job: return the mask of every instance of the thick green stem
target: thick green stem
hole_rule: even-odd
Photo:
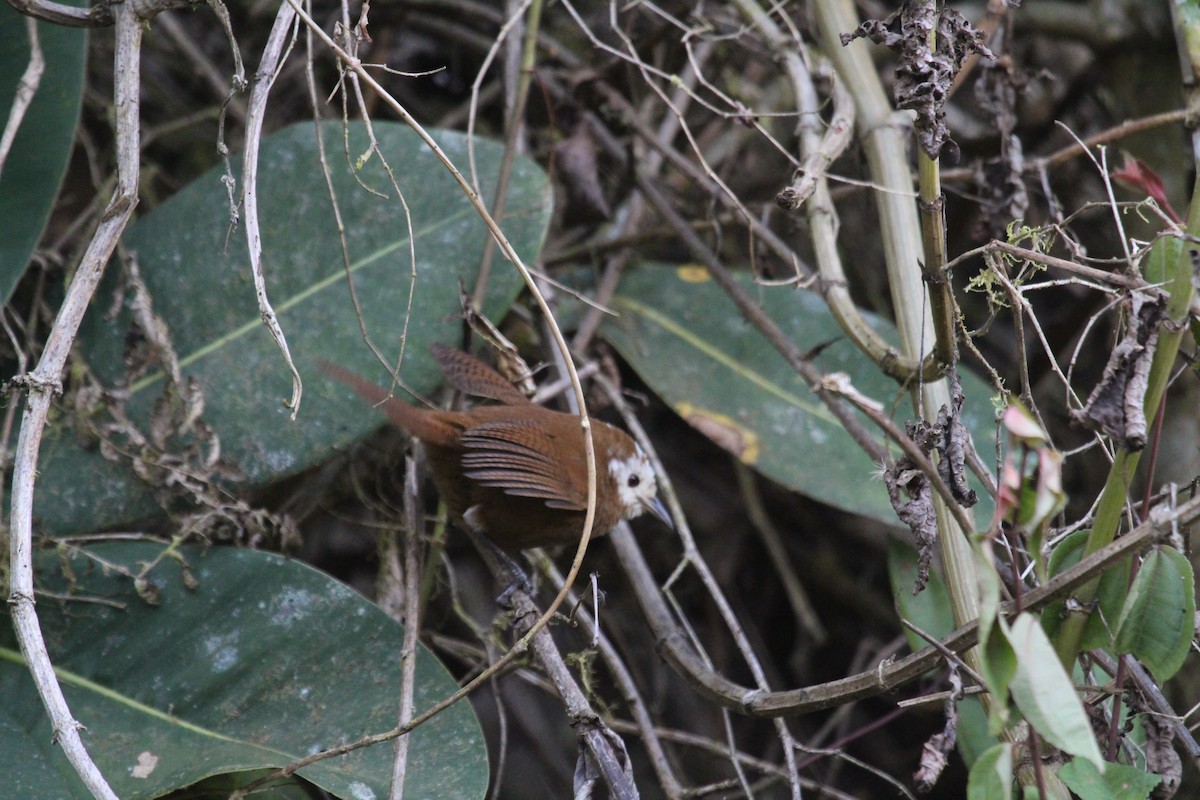
[[[859,23],[853,0],[816,0],[813,5],[822,47],[853,98],[857,112],[857,125],[869,163],[872,180],[879,189],[875,194],[893,304],[903,354],[916,360],[935,346],[936,336],[929,312],[931,306],[919,266],[926,258],[921,235],[921,225],[912,194],[912,176],[908,165],[909,123],[903,115],[897,115],[888,101],[867,44],[861,39],[843,47],[838,34],[853,31]],[[942,558],[957,624],[964,624],[978,617],[977,579],[969,542],[939,497],[934,499],[942,552]],[[925,418],[934,418],[942,406],[950,403],[949,387],[944,379],[921,384],[917,404]],[[975,649],[967,657],[972,666],[978,666]]]
[[[934,328],[936,361],[941,365],[954,365],[957,361],[957,350],[955,334],[955,307],[945,269],[947,263],[945,231],[945,199],[940,187],[940,161],[927,156],[924,152],[918,152],[917,157],[919,172],[919,207],[925,256],[923,270],[929,293],[930,309]]]

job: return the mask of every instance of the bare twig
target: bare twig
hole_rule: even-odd
[[[1132,289],[1147,289],[1151,286],[1139,277],[1106,271],[997,240],[994,240],[985,245],[963,253],[947,264],[947,269],[951,269],[961,263],[975,256],[997,251],[1047,267],[1064,271],[1100,283]]]
[[[262,319],[280,351],[292,376],[292,394],[286,405],[291,411],[290,418],[294,422],[298,413],[303,391],[302,379],[292,359],[286,339],[267,294],[263,265],[263,258],[257,196],[258,189],[257,176],[260,143],[269,92],[283,60],[283,53],[295,21],[295,12],[291,5],[283,3],[280,7],[262,56],[247,103],[246,132],[246,145],[243,155],[242,194],[248,250],[256,297]]]
[[[34,608],[32,560],[32,507],[39,448],[52,396],[61,390],[61,374],[80,324],[105,268],[138,202],[140,98],[140,48],[143,27],[131,4],[116,7],[116,47],[114,64],[117,138],[117,186],[69,287],[36,369],[21,380],[28,391],[14,465],[10,527],[10,612],[21,648],[50,719],[55,736],[77,773],[95,797],[104,800],[117,799],[88,754],[54,673]]]
[[[25,22],[30,51],[30,57],[26,68],[17,84],[8,118],[0,138],[0,174],[1,174],[14,141],[26,113],[39,87],[45,67],[44,55],[41,48],[37,22],[32,18],[27,18]]]
[[[1026,174],[1035,175],[1085,153],[1087,148],[1120,140],[1141,132],[1168,125],[1184,122],[1192,112],[1187,109],[1177,109],[1123,122],[1119,124],[1065,146],[1045,156],[1026,159],[1023,170]],[[943,174],[943,181],[961,181],[973,179],[975,173],[973,168],[965,167],[952,170],[946,170]]]
[[[771,717],[809,713],[888,692],[920,677],[943,657],[933,645],[901,659],[881,662],[876,669],[821,684],[779,692],[766,692],[739,684],[710,669],[691,646],[685,633],[677,627],[672,612],[661,597],[658,586],[626,523],[619,524],[609,535],[653,634],[660,654],[705,698],[755,717]],[[1200,517],[1200,497],[1167,511],[1153,515],[1151,519],[1022,597],[1022,609],[1031,612],[1065,596],[1094,579],[1112,565],[1169,535],[1173,525],[1186,525]],[[971,621],[939,640],[941,646],[961,655],[977,642],[977,621]],[[1002,605],[1005,614],[1012,613],[1012,604]]]
[[[47,0],[8,0],[9,4],[21,14],[63,26],[93,28],[113,26],[119,19],[114,3],[102,3],[83,8],[71,6]],[[125,4],[134,18],[144,22],[167,10],[201,4],[207,0],[128,0]]]
[[[584,633],[592,637],[619,690],[634,721],[632,729],[638,733],[649,755],[660,786],[667,797],[676,800],[683,798],[686,794],[668,759],[651,718],[645,701],[639,692],[635,679],[613,645],[597,623],[597,617],[580,607],[575,616],[582,624]],[[554,585],[559,587],[563,586],[563,575],[551,564],[550,577]],[[616,722],[610,720],[608,724],[615,729],[620,729]],[[574,605],[579,602],[573,593],[570,601]]]
[[[420,625],[420,591],[421,574],[418,551],[423,518],[420,508],[420,499],[415,458],[410,456],[406,460],[404,496],[404,560],[403,575],[404,597],[404,639],[401,654],[401,691],[398,727],[406,727],[414,713],[414,696]],[[403,800],[408,763],[410,736],[403,735],[396,738],[389,800]],[[395,535],[390,531],[384,535]]]
[[[686,112],[692,95],[690,89],[695,80],[695,64],[704,62],[713,48],[702,45],[679,77],[680,84],[670,96],[672,105],[678,113],[664,115],[656,132],[655,141],[670,142],[676,137],[681,123],[681,114]],[[607,305],[615,293],[624,270],[633,259],[637,250],[632,247],[621,247],[607,259],[602,277],[595,292],[595,299],[599,304]],[[647,209],[645,198],[640,194],[635,194],[629,199],[626,211],[621,218],[618,228],[610,234],[609,241],[618,240],[627,233],[637,231],[646,223]],[[584,351],[599,328],[603,311],[598,307],[590,307],[578,326],[572,345],[578,353]],[[649,180],[656,179],[665,159],[660,151],[652,149],[639,160],[641,173]],[[616,155],[615,149],[609,147],[609,155]]]
[[[791,185],[777,196],[776,203],[791,210],[805,205],[812,234],[812,244],[821,278],[819,287],[835,319],[852,342],[888,375],[902,381],[912,381],[919,373],[924,380],[935,380],[942,372],[933,358],[911,359],[900,352],[868,324],[851,296],[838,246],[838,218],[828,187],[827,173],[830,166],[850,143],[854,131],[855,111],[853,100],[844,83],[826,61],[817,59],[809,53],[796,33],[786,34],[754,0],[737,0],[738,8],[766,37],[783,65],[790,82],[799,113],[798,134],[804,160]],[[809,62],[815,62],[832,83],[831,96],[833,110],[828,127],[821,133],[821,106],[809,67]]]
[[[609,788],[612,797],[633,800],[639,796],[632,777],[632,768],[623,742],[602,720],[572,676],[548,629],[532,630],[540,615],[539,609],[521,583],[523,578],[508,561],[497,553],[494,545],[482,543],[476,547],[483,556],[499,585],[509,587],[506,592],[513,615],[513,630],[521,637],[532,635],[531,645],[535,657],[550,679],[565,705],[568,718],[587,754],[580,757],[590,758]]]
[[[521,47],[520,69],[515,90],[509,97],[510,106],[505,125],[505,145],[496,180],[495,190],[490,212],[497,221],[503,218],[515,156],[524,150],[524,116],[537,53],[536,42],[544,0],[524,0],[512,17],[515,21],[528,9],[528,15],[523,21],[525,32]],[[484,305],[495,248],[495,239],[489,238],[485,244],[472,297],[474,306],[480,310]],[[473,132],[474,114],[472,114],[468,154],[476,192],[479,188],[474,159]],[[498,37],[496,47],[501,43]],[[478,88],[477,79],[475,97]]]

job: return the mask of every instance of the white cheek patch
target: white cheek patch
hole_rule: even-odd
[[[616,484],[619,499],[623,509],[622,516],[628,519],[638,516],[645,510],[645,503],[656,495],[656,485],[654,476],[647,459],[639,450],[635,455],[624,459],[611,459],[608,463],[609,472]],[[631,476],[637,476],[636,486],[629,485]]]
[[[629,459],[619,459],[613,458],[608,463],[608,469],[616,484],[619,499],[623,508],[628,510],[635,501],[634,495],[634,489],[628,485],[629,477],[633,471]]]

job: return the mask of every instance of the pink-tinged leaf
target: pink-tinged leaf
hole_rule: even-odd
[[[1126,153],[1122,167],[1112,171],[1111,177],[1124,187],[1136,192],[1141,192],[1154,200],[1174,222],[1181,223],[1182,219],[1172,206],[1166,195],[1165,184],[1155,171],[1143,161]]]
[[[1044,431],[1034,418],[1023,406],[1016,402],[1011,402],[1006,409],[1003,416],[1003,425],[1010,435],[1031,447],[1040,447],[1046,444],[1047,437]]]

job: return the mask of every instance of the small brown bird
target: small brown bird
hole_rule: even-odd
[[[587,475],[583,433],[578,416],[546,409],[531,402],[508,381],[473,356],[437,344],[431,349],[449,383],[468,394],[497,401],[500,405],[480,406],[464,411],[419,409],[390,395],[388,391],[339,366],[320,361],[321,370],[353,388],[364,400],[379,407],[393,424],[425,443],[434,480],[456,524],[485,535],[507,552],[558,544],[577,545],[581,537],[587,502]],[[657,494],[655,475],[644,452],[626,433],[601,421],[592,420],[597,476],[597,497],[593,536],[604,535],[622,519],[630,519],[648,511],[671,527],[671,520]]]

